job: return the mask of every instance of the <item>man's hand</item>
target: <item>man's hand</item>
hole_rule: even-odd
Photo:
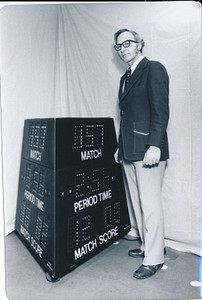
[[[158,164],[160,160],[161,152],[160,148],[154,146],[150,146],[146,152],[144,156],[143,162],[143,166],[152,166]]]

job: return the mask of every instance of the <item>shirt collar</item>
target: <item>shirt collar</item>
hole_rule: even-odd
[[[132,74],[139,63],[144,57],[142,54],[130,67],[131,67],[131,74]]]

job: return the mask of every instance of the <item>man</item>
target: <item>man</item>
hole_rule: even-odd
[[[133,277],[140,279],[148,278],[156,273],[163,266],[164,262],[165,247],[164,242],[164,228],[163,211],[161,199],[161,186],[166,165],[166,161],[169,157],[168,142],[166,130],[169,117],[169,106],[168,102],[169,88],[169,78],[166,69],[160,62],[148,60],[142,53],[144,42],[136,32],[126,29],[122,29],[114,34],[115,43],[114,47],[117,52],[120,59],[126,63],[131,71],[131,75],[125,74],[121,77],[119,92],[119,104],[121,116],[120,129],[120,133],[118,145],[118,161],[122,163],[131,197],[134,210],[141,243],[140,249],[135,249],[129,250],[128,254],[133,257],[143,257],[142,265],[134,272]]]

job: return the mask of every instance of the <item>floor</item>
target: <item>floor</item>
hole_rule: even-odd
[[[52,283],[47,280],[44,272],[14,232],[5,237],[6,257],[6,286],[7,296],[9,300],[98,300],[102,299],[105,300],[131,300],[152,299],[156,300],[161,299],[200,299],[200,287],[195,286],[198,282],[199,278],[200,258],[194,254],[181,252],[168,248],[165,258],[165,263],[162,269],[157,272],[153,277],[139,281],[132,276],[135,270],[141,265],[142,259],[129,257],[127,253],[129,249],[138,248],[140,242],[121,239],[84,263],[63,277],[57,282]]]

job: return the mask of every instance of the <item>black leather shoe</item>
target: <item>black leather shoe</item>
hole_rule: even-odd
[[[128,251],[128,255],[132,257],[136,257],[134,258],[139,257],[143,257],[144,255],[144,251],[143,251],[140,249],[132,249]]]
[[[131,235],[127,234],[128,235],[123,236],[123,239],[131,241],[139,240],[139,237],[135,237]]]
[[[143,251],[140,249],[132,249],[128,251],[128,254],[129,256],[137,258],[138,257],[144,257],[144,251]],[[166,254],[166,248],[164,248],[164,254]]]
[[[145,279],[150,277],[154,275],[158,270],[162,268],[163,264],[159,264],[155,265],[141,265],[138,270],[137,269],[133,275],[134,278],[139,279]]]

